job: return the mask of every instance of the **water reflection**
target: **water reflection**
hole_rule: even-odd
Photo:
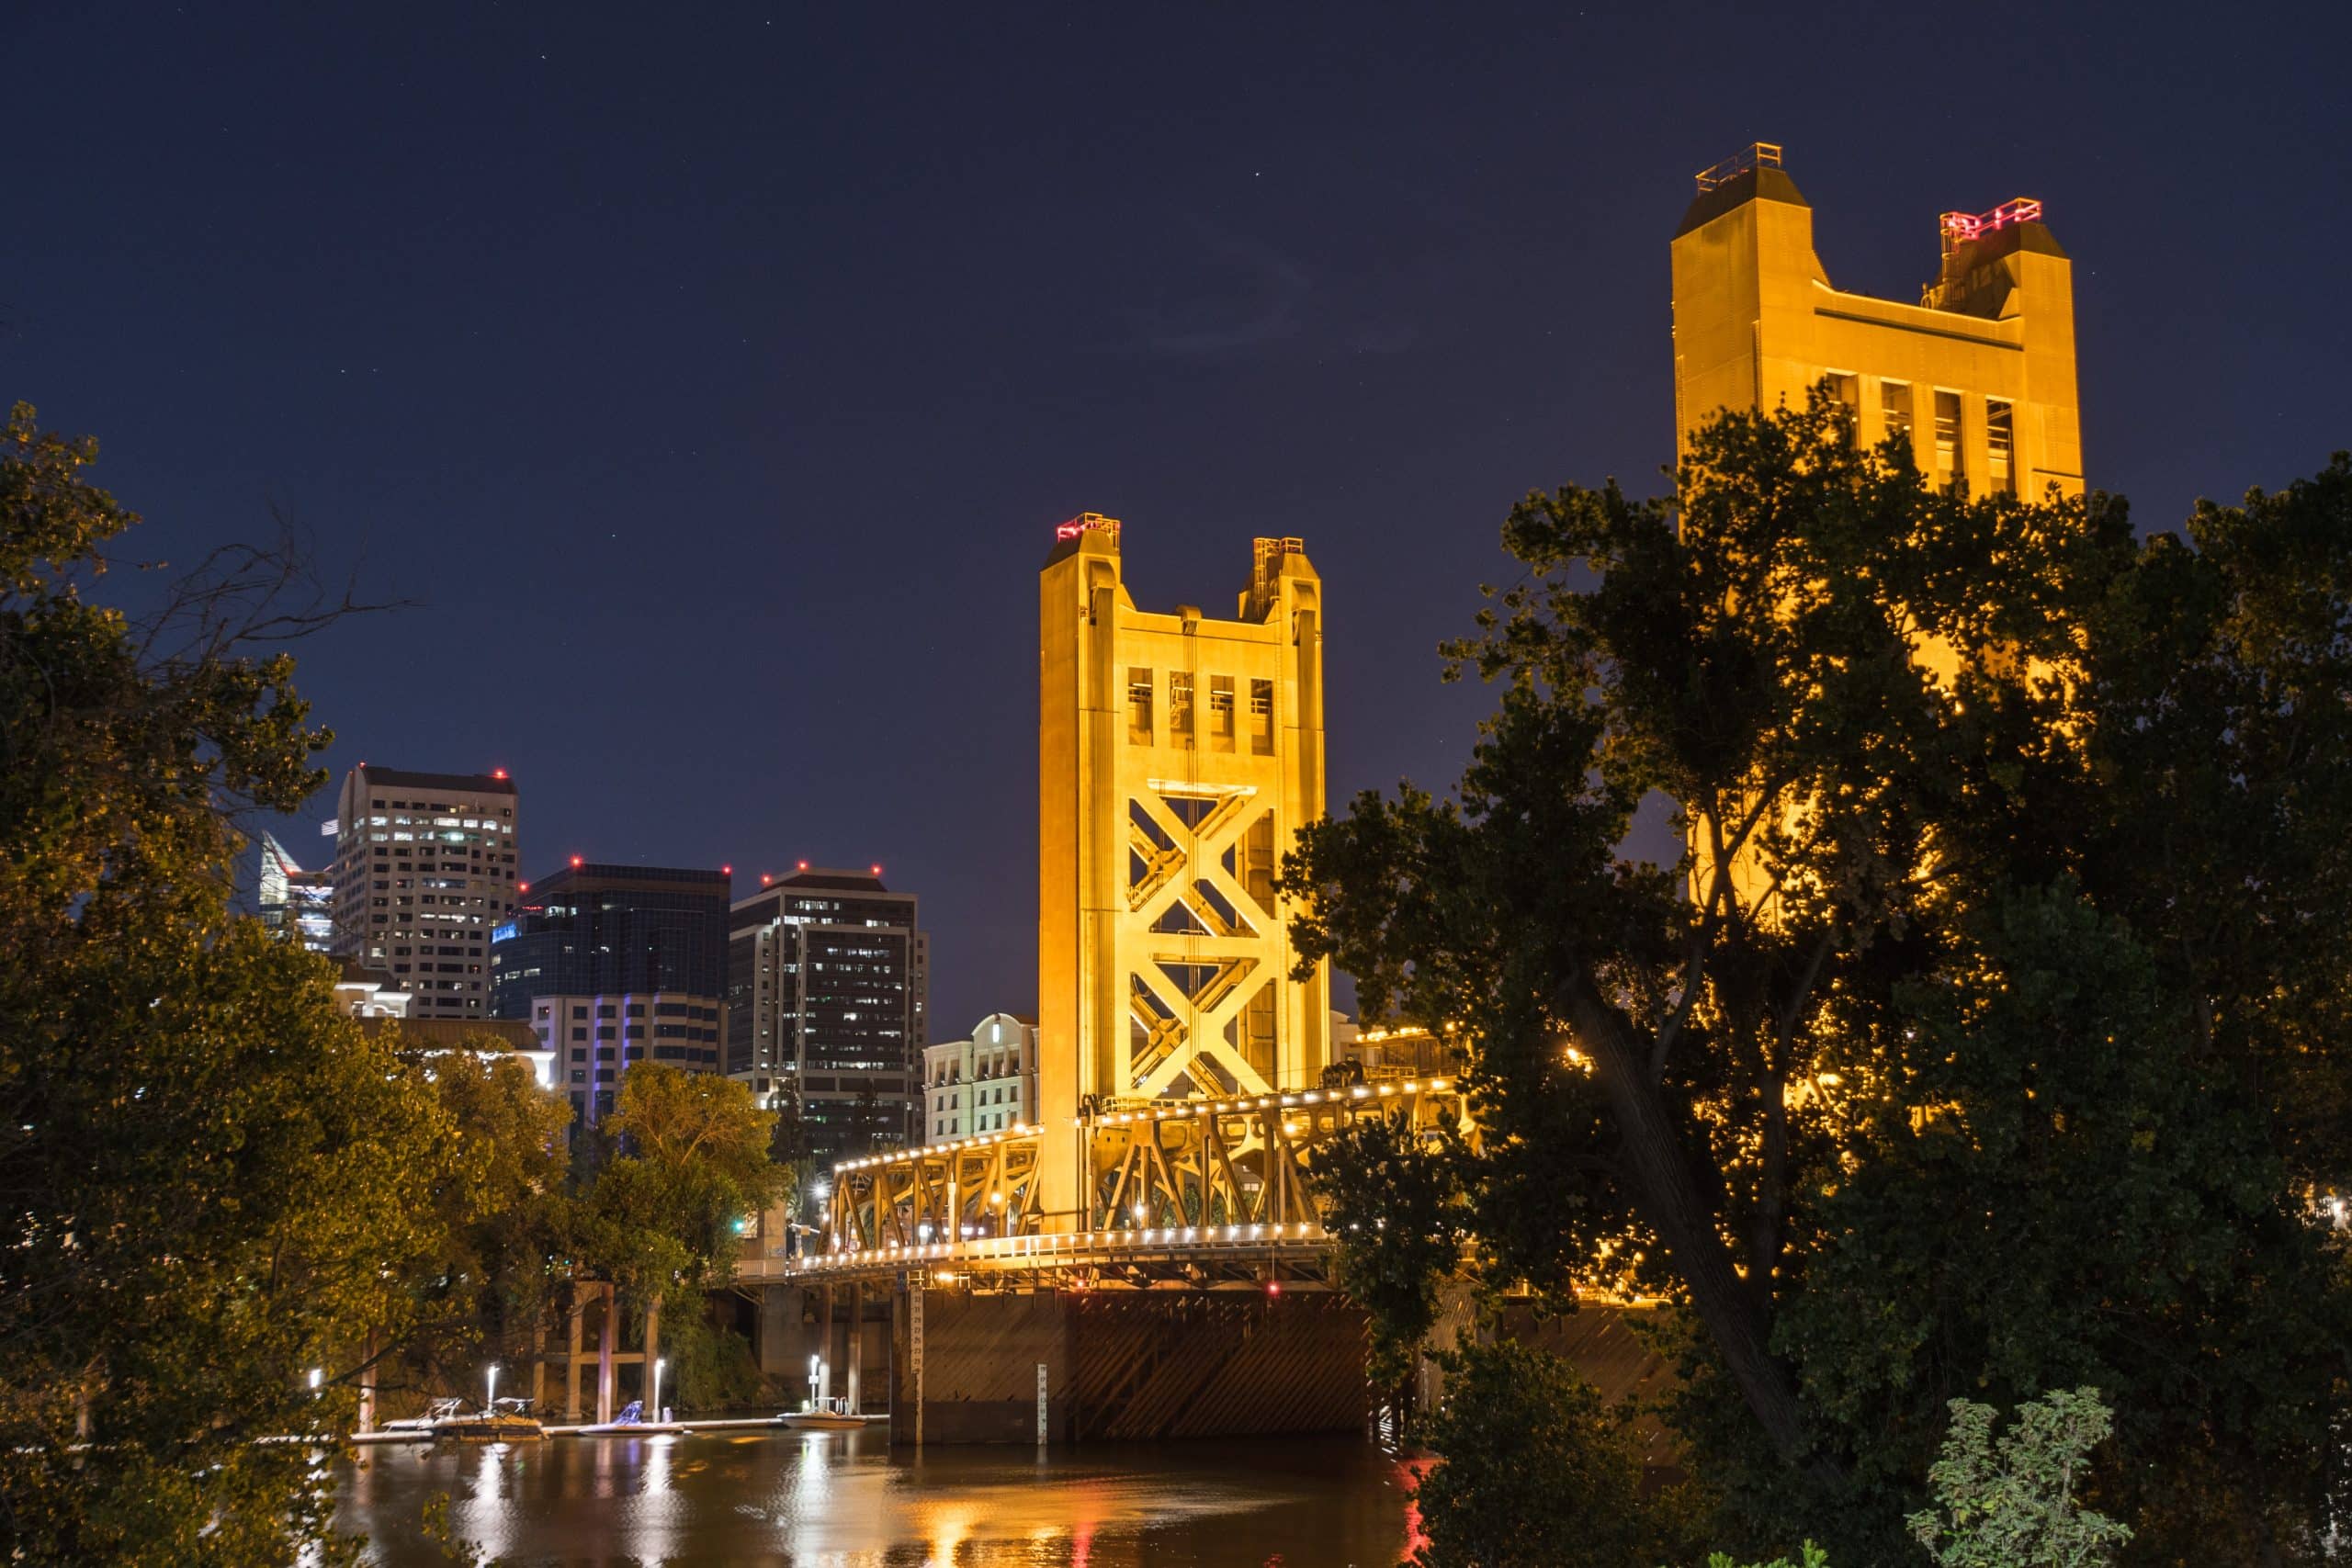
[[[1261,1564],[1278,1555],[1284,1568],[1387,1568],[1408,1541],[1406,1472],[1366,1444],[1329,1438],[1104,1447],[1043,1455],[1019,1449],[932,1449],[917,1459],[877,1429],[850,1434],[743,1433],[555,1441],[476,1450],[373,1449],[343,1472],[341,1524],[372,1538],[371,1560],[392,1568],[446,1561],[418,1529],[425,1503],[447,1493],[453,1532],[509,1563],[784,1562],[809,1568],[1137,1568],[1147,1564]]]

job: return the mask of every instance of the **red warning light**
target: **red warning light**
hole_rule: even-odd
[[[804,872],[808,869],[809,863],[807,860],[797,861],[797,869]]]
[[[527,893],[529,886],[528,882],[521,882],[517,884],[517,891],[523,893]]]
[[[574,854],[570,857],[570,864],[575,868],[581,867],[583,863],[582,855]]]
[[[732,870],[731,864],[722,864],[722,874],[731,875]]]
[[[1271,1297],[1278,1297],[1281,1293],[1281,1287],[1278,1280],[1269,1280],[1267,1287],[1267,1294]]]
[[[877,863],[871,865],[871,874],[878,877],[882,873],[882,866]]]
[[[769,874],[762,874],[760,881],[763,886],[766,886],[771,885],[773,881],[773,876]]]
[[[501,768],[495,768],[492,776],[496,780],[503,781],[509,779],[507,770]]]

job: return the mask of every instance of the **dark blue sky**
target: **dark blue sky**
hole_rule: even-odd
[[[566,856],[759,869],[882,862],[935,931],[934,1034],[1034,1000],[1035,578],[1057,520],[1085,508],[1119,514],[1138,601],[1229,611],[1255,534],[1301,534],[1328,584],[1330,790],[1456,776],[1483,697],[1436,684],[1433,644],[1466,624],[1510,502],[1530,487],[1616,474],[1645,491],[1671,450],[1667,243],[1698,168],[1757,138],[1783,141],[1837,284],[1905,298],[1934,270],[1936,212],[2037,195],[2075,261],[2087,471],[2162,526],[2197,498],[2284,482],[2347,444],[2347,28],[2339,7],[1759,6],[1208,7],[114,6],[21,0],[0,13],[0,86],[11,142],[0,243],[0,392],[105,444],[100,478],[151,521],[130,553],[183,559],[288,512],[366,592],[422,607],[343,625],[303,649],[303,686],[340,737],[330,761],[514,773],[532,869]]]

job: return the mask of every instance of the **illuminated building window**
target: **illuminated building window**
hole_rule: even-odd
[[[1228,752],[1234,749],[1236,730],[1236,691],[1233,678],[1229,676],[1211,676],[1209,685],[1208,706],[1208,728],[1211,746],[1215,750]]]
[[[1169,684],[1170,724],[1172,745],[1189,749],[1193,741],[1193,677],[1190,671],[1170,671]]]
[[[1884,380],[1881,384],[1881,411],[1884,438],[1899,437],[1907,445],[1910,440],[1913,424],[1913,388],[1906,382]]]
[[[1825,378],[1834,397],[1847,410],[1854,430],[1859,431],[1860,423],[1860,377],[1855,373],[1831,372]]]
[[[2016,484],[2014,471],[2014,419],[2012,404],[2007,400],[1988,399],[1986,404],[1987,474],[1988,489],[1994,493],[2014,493]]]
[[[1934,393],[1935,479],[1938,485],[1948,486],[1952,482],[1957,467],[1962,418],[1960,393],[1938,389]]]
[[[1131,743],[1149,745],[1153,738],[1153,685],[1151,671],[1146,667],[1129,667],[1127,678],[1127,696],[1129,714],[1129,739]]]
[[[1250,687],[1252,751],[1258,755],[1272,755],[1273,749],[1273,682],[1270,680],[1251,679]]]

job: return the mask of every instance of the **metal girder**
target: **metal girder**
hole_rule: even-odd
[[[1088,1180],[1084,1213],[1052,1216],[1041,1208],[1040,1153],[1046,1131],[1031,1127],[837,1165],[823,1253],[786,1265],[787,1274],[922,1266],[1039,1271],[1130,1269],[1153,1258],[1173,1268],[1231,1269],[1239,1257],[1317,1258],[1325,1245],[1320,1209],[1310,1180],[1317,1151],[1346,1128],[1363,1120],[1399,1118],[1424,1134],[1468,1127],[1463,1096],[1448,1078],[1288,1093],[1146,1102],[1079,1118]]]

